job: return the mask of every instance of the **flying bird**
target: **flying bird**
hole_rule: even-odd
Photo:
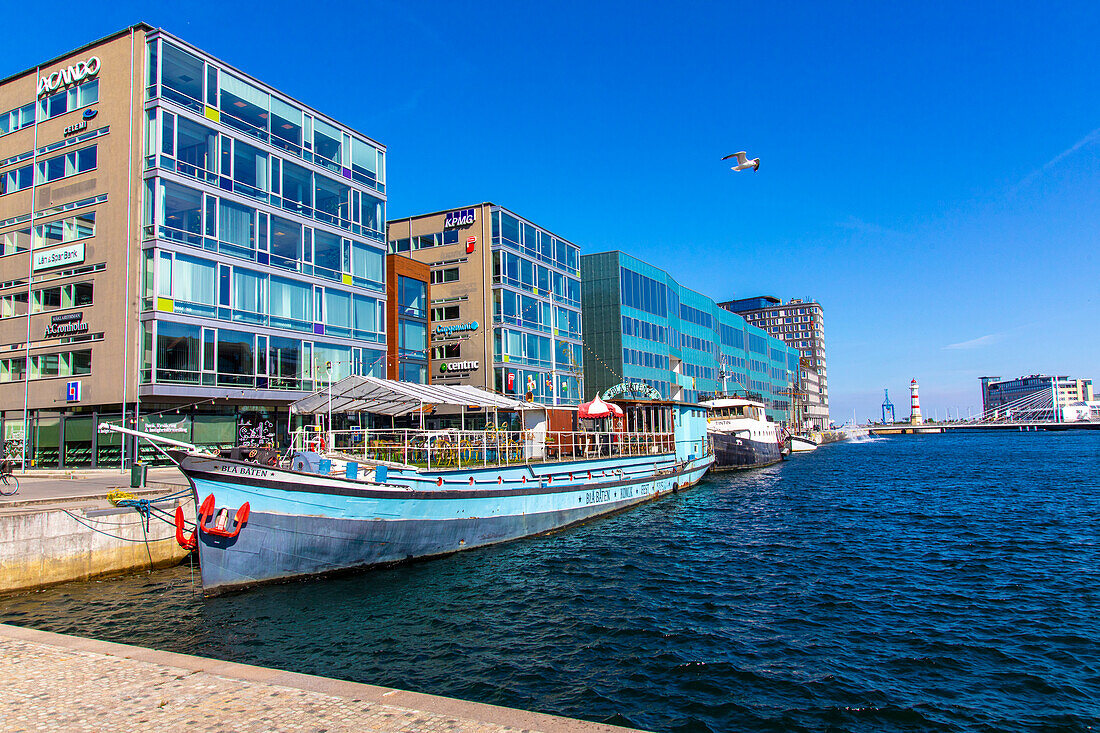
[[[742,171],[751,168],[755,171],[759,170],[760,162],[760,158],[748,159],[745,151],[742,151],[723,157],[722,160],[727,160],[736,157],[738,165],[731,167],[731,170],[738,171]]]

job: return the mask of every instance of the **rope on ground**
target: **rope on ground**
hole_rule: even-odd
[[[143,531],[147,532],[150,518],[156,518],[168,524],[175,525],[174,515],[158,507],[153,506],[154,503],[161,503],[189,496],[191,492],[189,487],[166,495],[147,499],[140,499],[135,494],[122,490],[114,490],[108,493],[107,498],[114,505],[118,507],[129,507],[134,509],[143,517]],[[185,522],[185,527],[189,528],[194,522]]]

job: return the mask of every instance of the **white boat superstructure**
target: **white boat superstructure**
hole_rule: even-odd
[[[747,468],[772,464],[782,460],[782,439],[777,424],[767,421],[764,404],[754,400],[733,397],[710,400],[699,403],[708,409],[708,431],[714,443],[715,459],[715,468]]]

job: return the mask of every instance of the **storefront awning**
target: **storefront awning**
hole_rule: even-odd
[[[291,404],[290,409],[294,414],[315,414],[328,412],[330,408],[333,413],[362,412],[399,416],[417,412],[427,405],[439,408],[454,407],[456,412],[464,408],[492,408],[510,410],[545,409],[542,405],[517,401],[476,387],[465,385],[443,386],[381,379],[376,377],[352,375],[332,384],[331,391],[327,388],[315,392]]]

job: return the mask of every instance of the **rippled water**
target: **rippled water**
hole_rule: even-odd
[[[563,532],[433,561],[339,578],[269,587],[207,601],[197,594],[189,566],[111,581],[72,584],[36,593],[0,597],[0,621],[662,731],[805,730],[1084,730],[1100,721],[1100,570],[1097,553],[1100,432],[906,436],[825,447],[772,468],[734,475],[715,475],[688,492]]]

